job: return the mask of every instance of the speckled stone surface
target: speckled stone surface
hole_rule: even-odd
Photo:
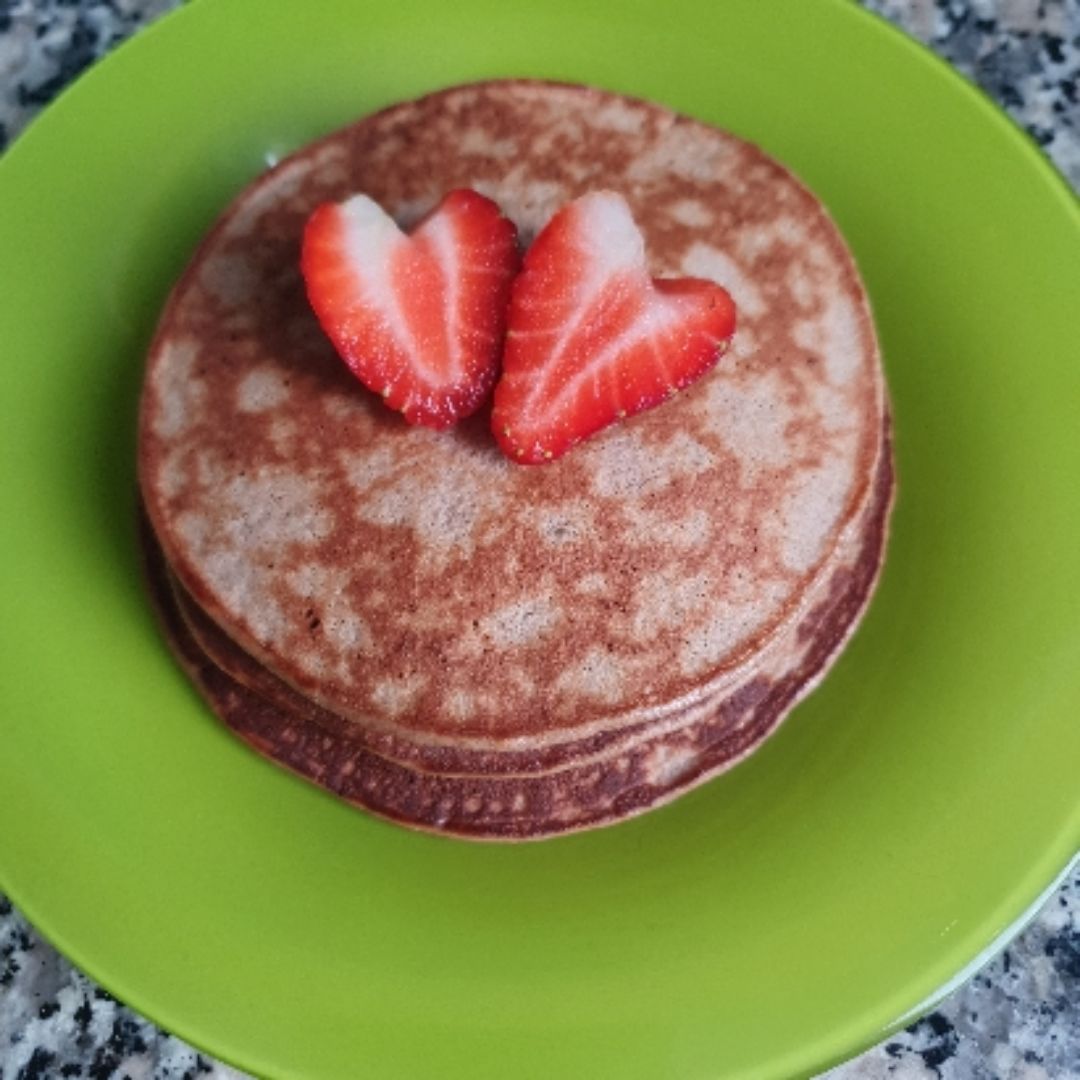
[[[1080,1080],[1080,866],[1076,866],[1027,930],[1006,951],[920,1022],[827,1074],[829,1080],[872,1080],[876,1078],[963,1080]],[[140,1018],[75,969],[42,940],[12,905],[0,895],[0,1080],[50,1080],[55,1077],[85,1077],[91,1080],[188,1080],[242,1076]],[[863,0],[864,4],[923,41],[979,85],[1032,135],[1074,187],[1080,190],[1080,0]],[[179,0],[0,0],[0,151],[48,101],[97,58]]]

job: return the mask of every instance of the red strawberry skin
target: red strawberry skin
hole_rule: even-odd
[[[502,375],[495,391],[491,427],[504,454],[522,464],[539,464],[556,459],[577,443],[617,420],[654,407],[708,372],[727,348],[735,329],[735,307],[729,294],[719,285],[703,279],[653,279],[649,276],[643,239],[623,198],[612,191],[589,193],[559,210],[531,244],[512,289]]]
[[[494,202],[471,190],[452,190],[409,236],[376,203],[365,195],[319,206],[307,220],[300,261],[309,302],[326,334],[353,373],[410,423],[442,429],[477,410],[485,401],[497,376],[503,348],[509,289],[519,266],[516,229]]]

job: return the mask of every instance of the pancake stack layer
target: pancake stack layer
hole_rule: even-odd
[[[255,182],[227,210],[172,293],[148,359],[138,446],[151,585],[174,651],[219,717],[258,751],[369,811],[412,827],[481,839],[529,839],[613,823],[663,803],[736,763],[761,743],[828,669],[862,616],[881,567],[893,486],[886,392],[866,297],[850,254],[820,203],[782,167],[744,141],[656,106],[581,87],[511,81],[460,87],[380,112],[301,151]],[[484,412],[445,432],[409,427],[352,377],[320,330],[305,298],[297,261],[304,221],[315,205],[363,190],[409,227],[455,187],[471,187],[496,200],[527,242],[563,203],[591,189],[621,191],[645,235],[653,274],[710,277],[730,290],[740,315],[733,349],[710,375],[662,406],[606,430],[548,466],[520,467],[498,453]]]

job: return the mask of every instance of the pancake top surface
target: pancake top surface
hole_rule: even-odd
[[[227,211],[174,291],[150,355],[140,428],[140,478],[148,512],[169,561],[190,591],[237,641],[293,684],[341,714],[423,735],[537,739],[645,712],[695,691],[748,655],[794,610],[867,500],[881,439],[884,396],[872,323],[853,264],[837,231],[815,199],[784,170],[751,145],[660,108],[581,88],[511,82],[459,88],[379,113],[300,152],[249,188]],[[494,197],[528,240],[562,202],[588,190],[612,188],[625,194],[644,233],[654,274],[709,276],[730,289],[740,312],[734,347],[711,374],[663,406],[609,429],[548,466],[522,468],[499,455],[483,412],[446,433],[409,427],[350,375],[318,328],[304,297],[297,258],[304,219],[317,203],[364,190],[409,225],[459,185]]]

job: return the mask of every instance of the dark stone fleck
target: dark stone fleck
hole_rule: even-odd
[[[108,1041],[109,1048],[122,1056],[146,1053],[148,1046],[141,1033],[139,1023],[131,1017],[121,1017],[115,1020]]]
[[[92,1018],[92,1010],[88,999],[84,998],[82,1003],[73,1015],[75,1021],[83,1031],[87,1030]]]
[[[0,7],[0,33],[10,30],[12,23],[12,19],[10,13],[6,6]]]
[[[33,87],[22,85],[18,86],[17,98],[20,105],[24,107],[33,106],[40,106],[46,104],[56,96],[68,80],[62,75],[58,74]]]
[[[1070,103],[1076,104],[1078,100],[1078,84],[1076,79],[1063,79],[1059,81],[1059,86],[1062,92]],[[1068,906],[1065,897],[1061,897],[1060,902],[1062,906]]]
[[[890,1042],[885,1045],[884,1049],[887,1054],[894,1058],[899,1058],[903,1053],[905,1048],[901,1043],[895,1042]]]
[[[1065,930],[1047,940],[1045,947],[1046,954],[1053,959],[1055,966],[1060,973],[1075,979],[1080,979],[1080,931],[1070,930]]]
[[[1065,61],[1064,44],[1064,39],[1058,36],[1049,34],[1043,34],[1044,46],[1047,54],[1054,63],[1061,63]]]
[[[38,1012],[39,1017],[44,1021],[59,1011],[60,1007],[59,1003],[53,1001],[41,1005]]]
[[[919,1052],[926,1066],[932,1069],[937,1070],[939,1066],[955,1054],[956,1048],[956,1043],[954,1038],[953,1044],[949,1045],[935,1046]]]
[[[94,991],[95,999],[110,1002],[114,1002],[117,1000],[103,988],[97,986]]]
[[[199,1076],[203,1074],[211,1073],[215,1070],[210,1063],[200,1055],[196,1057],[194,1066],[186,1070],[182,1075],[181,1080],[198,1080]]]
[[[1012,83],[1003,82],[991,86],[990,89],[993,95],[1006,107],[1020,109],[1025,105],[1024,100],[1018,89]]]
[[[81,1076],[82,1072],[82,1067],[75,1063],[64,1064],[60,1071],[61,1076],[69,1078],[72,1077]]]
[[[1046,146],[1054,140],[1054,130],[1036,125],[1032,125],[1028,130],[1041,146]]]
[[[22,968],[15,957],[9,953],[2,957],[3,963],[0,969],[0,986],[9,985],[13,982],[15,976]]]
[[[926,1022],[935,1036],[942,1036],[953,1030],[953,1025],[944,1015],[939,1012],[934,1012],[925,1018]]]
[[[5,917],[11,914],[13,909],[11,903],[6,896],[0,895],[0,917]],[[3,132],[3,128],[0,124],[0,132]]]
[[[1030,1064],[1042,1064],[1043,1060],[1042,1056],[1032,1050],[1028,1049],[1023,1052],[1024,1061]]]
[[[50,1074],[48,1071],[54,1060],[54,1055],[39,1046],[34,1051],[29,1061],[16,1073],[16,1080],[46,1080]]]
[[[111,1080],[120,1063],[120,1058],[115,1052],[103,1046],[96,1052],[93,1060],[88,1069],[87,1075],[93,1080]]]
[[[945,18],[949,22],[950,31],[954,33],[966,24],[972,16],[972,12],[965,6],[955,9],[950,5],[939,5]]]
[[[959,1042],[959,1036],[950,1020],[940,1012],[933,1012],[907,1029],[915,1037],[927,1043],[924,1047],[914,1049],[921,1056],[926,1067],[938,1071],[940,1065],[950,1058],[955,1056]]]

